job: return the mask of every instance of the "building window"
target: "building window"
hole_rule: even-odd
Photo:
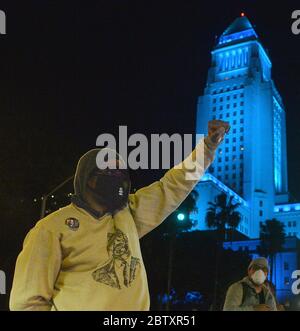
[[[240,159],[243,159],[243,154],[240,154]]]
[[[233,142],[236,142],[236,137],[233,137]]]
[[[244,123],[244,121],[241,117],[240,122],[240,123]]]
[[[216,120],[216,115],[213,115],[212,119],[213,117],[213,120]]]
[[[221,113],[219,117],[221,120],[223,117],[223,115]]]
[[[242,110],[244,109],[240,110],[240,114],[243,115],[244,114],[244,110]]]
[[[213,110],[214,111],[216,111],[216,107],[214,105]]]
[[[230,107],[229,103],[228,105],[227,103],[226,108],[229,109]]]
[[[233,113],[233,116],[236,116],[237,114],[237,112],[235,110]]]
[[[244,97],[244,93],[242,93],[241,92],[240,97]]]
[[[286,262],[284,262],[284,270],[289,270],[289,264]]]
[[[259,206],[262,207],[263,207],[263,201],[261,199],[259,202]]]
[[[233,133],[235,134],[236,133],[236,129],[233,129]]]
[[[218,160],[218,162],[221,162],[221,157],[219,157]]]
[[[225,159],[226,162],[230,161],[229,160],[228,156],[226,156]]]
[[[236,179],[236,174],[234,174],[236,173],[232,174],[232,178],[235,179]]]
[[[234,102],[233,107],[236,108],[237,106],[236,102],[235,104]]]
[[[218,108],[221,110],[223,110],[223,106],[222,105]]]
[[[287,277],[284,278],[284,283],[285,285],[289,285],[289,278]]]
[[[226,180],[228,180],[228,174],[226,174],[225,177]]]
[[[229,168],[227,164],[225,167],[225,170],[229,170]]]
[[[259,212],[259,216],[263,216],[263,211],[261,209]]]
[[[229,139],[227,137],[225,140],[225,143],[229,143]]]
[[[244,128],[242,127],[240,127],[240,132],[244,132]]]
[[[237,95],[235,93],[233,97],[235,99],[237,99]]]
[[[222,171],[221,170],[221,167],[218,167],[218,172]]]
[[[226,117],[228,118],[229,117],[229,113],[226,113]]]
[[[226,96],[228,97],[225,99],[230,100],[230,96]]]
[[[288,227],[291,227],[292,226],[290,220],[288,223]]]
[[[293,221],[293,227],[296,227],[296,221]]]
[[[242,100],[240,103],[240,106],[243,106],[244,104],[244,102]]]
[[[232,167],[233,170],[236,170],[236,166],[235,163]]]
[[[236,120],[233,120],[233,125],[237,124],[236,123]]]
[[[214,98],[213,101],[214,105],[216,102],[216,98]]]
[[[227,153],[229,152],[229,148],[227,146],[225,149],[226,154]]]
[[[241,136],[240,137],[240,141],[243,141],[243,138],[245,137]]]

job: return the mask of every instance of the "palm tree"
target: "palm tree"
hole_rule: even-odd
[[[219,275],[219,261],[221,257],[222,249],[223,242],[227,239],[227,228],[231,229],[231,234],[233,234],[233,230],[237,228],[241,220],[241,214],[236,210],[240,207],[240,203],[233,203],[234,196],[227,197],[226,193],[222,193],[215,197],[215,202],[209,202],[209,207],[208,207],[205,221],[208,228],[213,228],[217,230],[217,234],[218,238],[216,244],[216,260],[215,277],[215,281],[213,301],[213,309],[217,309],[216,305],[217,301],[218,283]]]
[[[260,238],[261,242],[260,249],[260,254],[263,255],[268,256],[270,260],[270,277],[271,283],[273,280],[273,274],[276,254],[283,250],[283,246],[285,242],[285,237],[284,224],[275,218],[274,218],[270,220],[267,220],[263,223],[261,223],[260,228]]]
[[[222,193],[215,197],[215,202],[209,202],[209,208],[207,209],[206,220],[206,224],[208,228],[213,228],[218,230],[220,236],[219,239],[221,243],[228,239],[227,236],[227,231],[228,227],[233,233],[233,230],[237,228],[241,220],[241,214],[236,210],[240,207],[240,203],[233,203],[234,196],[227,197],[226,193]]]

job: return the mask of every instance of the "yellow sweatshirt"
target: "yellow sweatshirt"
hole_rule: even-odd
[[[84,209],[80,208],[73,203],[49,215],[38,222],[25,238],[22,252],[18,256],[10,299],[10,310],[59,310],[134,311],[149,310],[150,305],[147,278],[140,248],[139,239],[156,227],[171,213],[179,206],[199,180],[186,180],[187,170],[183,168],[179,169],[174,168],[167,171],[161,180],[139,190],[129,196],[128,205],[114,215],[108,213],[99,218],[94,217]],[[205,170],[214,159],[214,150],[208,148],[203,139],[197,146],[197,150],[204,150],[205,160],[203,166],[196,162],[198,175],[202,176]],[[195,156],[195,150],[186,160],[191,161]]]

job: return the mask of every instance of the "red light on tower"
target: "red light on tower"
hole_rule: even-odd
[[[245,13],[243,11],[241,14],[241,17],[244,17],[245,15]]]

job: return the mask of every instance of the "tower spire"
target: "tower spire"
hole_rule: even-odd
[[[238,43],[245,40],[255,39],[259,39],[252,25],[247,17],[246,17],[244,12],[242,12],[241,15],[234,20],[223,33],[219,39],[217,46],[217,48],[226,45]]]

